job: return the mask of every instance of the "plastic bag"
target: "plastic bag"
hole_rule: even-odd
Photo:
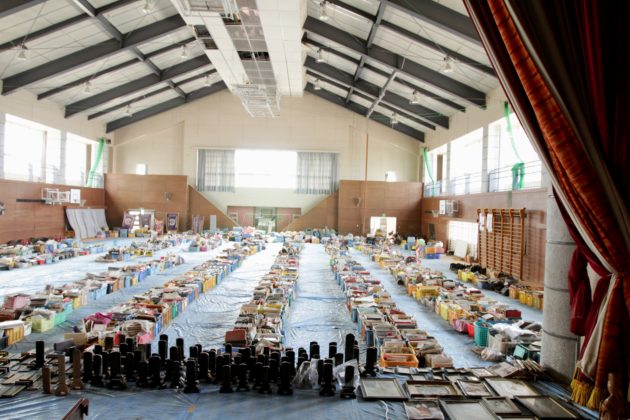
[[[310,389],[314,388],[314,384],[317,385],[317,380],[313,383],[311,379],[311,361],[304,361],[300,366],[295,375],[293,382],[294,387],[299,388],[303,388]],[[317,372],[315,368],[315,375],[317,375]]]
[[[356,359],[353,359],[349,361],[337,366],[333,370],[333,375],[337,380],[341,387],[345,385],[345,372],[346,366],[354,366],[354,377],[353,384],[355,388],[359,385],[360,381],[360,372],[358,363]]]

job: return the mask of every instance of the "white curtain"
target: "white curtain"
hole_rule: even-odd
[[[202,191],[235,192],[235,154],[234,150],[200,149],[198,154],[197,190]]]
[[[67,208],[66,212],[69,223],[74,232],[77,239],[90,238],[95,237],[97,233],[103,229],[108,230],[109,229],[107,223],[104,209],[73,209]]]
[[[337,190],[338,182],[338,155],[334,153],[304,152],[298,152],[297,173],[297,187],[296,192],[302,194],[330,194]]]

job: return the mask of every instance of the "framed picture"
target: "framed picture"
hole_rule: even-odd
[[[527,383],[521,380],[502,378],[486,378],[485,380],[495,393],[499,396],[512,398],[516,396],[536,396],[541,395]]]
[[[450,420],[484,420],[497,419],[498,417],[488,409],[488,407],[480,400],[440,400],[440,403],[443,410],[447,415]]]
[[[462,396],[455,384],[449,381],[420,381],[408,380],[405,385],[411,398],[447,397],[451,397]]]
[[[456,382],[460,388],[465,396],[470,397],[487,397],[494,396],[493,392],[489,389],[485,383],[480,381],[474,381],[460,380]]]
[[[492,412],[498,415],[520,415],[521,411],[512,401],[512,400],[506,397],[486,397],[482,399],[484,402]]]
[[[444,420],[444,416],[440,408],[439,401],[436,399],[424,399],[422,400],[413,400],[404,403],[405,410],[408,420]]]
[[[369,400],[380,400],[403,401],[408,399],[407,395],[401,386],[398,380],[394,378],[362,378],[360,384],[361,392],[364,399]]]
[[[484,378],[498,376],[484,368],[471,368],[470,371],[473,375],[479,378]]]
[[[542,420],[559,419],[574,419],[579,417],[555,399],[548,396],[538,396],[517,397],[517,401],[523,405],[537,417]]]
[[[396,368],[396,372],[397,374],[406,375],[411,375],[416,372],[416,368],[406,367],[398,367]]]

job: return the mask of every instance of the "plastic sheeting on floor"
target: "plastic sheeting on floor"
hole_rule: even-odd
[[[346,305],[345,296],[336,282],[332,271],[329,265],[329,258],[322,245],[306,245],[300,256],[300,273],[297,284],[296,298],[290,308],[286,318],[285,333],[286,346],[295,348],[302,347],[308,348],[308,344],[312,341],[316,340],[327,355],[328,342],[336,341],[341,348],[345,340],[346,334],[351,333],[357,335],[357,325],[351,321],[351,317]]]
[[[473,340],[467,336],[456,331],[435,312],[407,294],[405,289],[398,285],[390,273],[383,269],[364,254],[353,249],[350,254],[354,259],[363,265],[373,276],[381,281],[384,287],[390,294],[398,307],[409,315],[414,316],[420,329],[427,331],[431,336],[435,337],[444,349],[444,353],[453,359],[453,366],[458,367],[465,367],[486,366],[494,363],[484,361],[476,354],[471,351]]]
[[[152,390],[130,387],[123,392],[89,387],[83,391],[73,391],[67,398],[44,395],[39,391],[24,391],[14,398],[0,399],[0,419],[42,419],[61,418],[80,397],[89,398],[89,419],[206,419],[210,418],[243,419],[405,419],[403,404],[397,402],[363,401],[359,396],[357,400],[341,400],[337,391],[336,397],[320,397],[317,390],[295,389],[294,396],[262,395],[255,391],[219,395],[219,386],[200,384],[200,394],[185,394],[179,389]],[[290,307],[285,326],[286,344],[294,347],[305,346],[314,339],[324,346],[330,341],[342,342],[346,333],[357,331],[345,306],[345,299],[334,279],[322,246],[306,244],[301,256],[296,299]],[[178,336],[185,337],[187,347],[198,342],[205,348],[222,347],[224,331],[231,329],[242,305],[251,299],[253,289],[272,264],[281,244],[268,244],[267,249],[246,259],[240,267],[230,274],[216,287],[197,299],[165,331],[173,343]],[[417,318],[420,324],[436,335],[459,366],[465,363],[480,365],[480,360],[458,339],[449,339],[451,333],[441,319],[406,295],[387,273],[358,253],[353,255],[380,279],[400,307]],[[104,310],[117,302],[126,300],[133,294],[166,281],[219,253],[219,249],[206,253],[184,253],[186,263],[171,270],[148,277],[139,285],[111,294],[100,300],[91,302],[86,308]],[[72,323],[68,323],[40,335],[50,342]],[[566,392],[554,385],[541,385],[549,387],[548,392],[563,396]],[[78,308],[72,315],[76,314],[78,319],[82,317]],[[584,412],[584,417],[597,418]]]
[[[196,265],[207,260],[220,253],[223,248],[230,245],[228,244],[211,251],[202,253],[185,253],[177,248],[169,248],[157,251],[153,257],[139,258],[135,260],[112,264],[94,263],[95,255],[87,256],[91,257],[92,263],[83,264],[84,271],[79,274],[79,266],[72,265],[74,278],[65,278],[59,279],[58,277],[68,266],[61,262],[57,264],[48,266],[49,274],[38,278],[37,290],[41,290],[47,284],[61,284],[82,278],[85,274],[86,264],[94,272],[106,271],[108,266],[120,266],[138,261],[150,260],[166,254],[178,251],[186,263],[146,277],[143,281],[132,287],[124,288],[106,295],[100,299],[91,301],[84,305],[73,310],[67,317],[66,321],[43,333],[33,333],[8,348],[12,352],[28,351],[34,349],[36,340],[44,340],[49,346],[53,343],[63,341],[64,334],[72,331],[73,326],[80,324],[85,317],[96,312],[105,312],[115,305],[129,301],[134,294],[141,293],[155,286],[162,286],[166,281],[190,270]],[[29,288],[35,288],[35,284],[29,283]]]

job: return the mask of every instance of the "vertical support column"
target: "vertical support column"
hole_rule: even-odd
[[[489,130],[488,125],[484,125],[482,135],[482,155],[481,178],[481,194],[489,191],[488,169],[489,147],[488,140]]]
[[[451,186],[451,175],[450,177],[451,169],[451,142],[447,142],[447,149],[445,159],[445,176],[442,182],[443,182],[446,188],[442,188],[442,192],[448,195],[452,195]]]
[[[60,153],[59,168],[57,178],[54,183],[62,184],[66,184],[66,161],[67,139],[67,131],[61,131],[60,140]]]
[[[573,374],[578,354],[579,339],[569,331],[570,312],[568,282],[568,273],[573,252],[576,246],[569,233],[556,202],[552,188],[549,187],[547,199],[547,213],[544,294],[545,301],[543,315],[542,364],[557,376],[569,383]]]
[[[4,161],[5,153],[5,143],[6,121],[6,114],[0,111],[0,179],[5,179]]]

